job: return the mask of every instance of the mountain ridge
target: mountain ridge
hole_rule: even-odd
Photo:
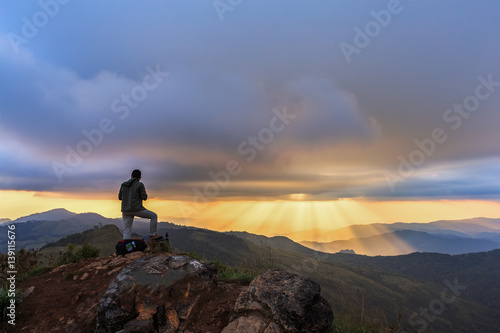
[[[300,231],[284,233],[283,236],[293,239],[298,242],[311,241],[309,238],[317,238],[313,241],[324,242],[329,242],[337,240],[346,240],[352,238],[359,238],[382,234],[388,232],[403,229],[407,229],[417,231],[425,231],[431,233],[435,233],[444,232],[453,234],[458,233],[466,234],[471,236],[486,232],[500,233],[500,218],[492,218],[479,217],[475,218],[458,220],[441,220],[429,222],[405,222],[383,223],[361,224],[355,224],[341,228],[325,229],[316,228],[300,230]]]
[[[58,221],[66,219],[78,214],[69,211],[63,208],[57,208],[50,210],[44,212],[31,214],[26,216],[21,217],[11,221],[13,223],[18,223],[32,221]]]
[[[492,240],[480,239],[467,237],[461,237],[449,234],[431,234],[427,232],[410,230],[404,229],[367,237],[349,239],[323,243],[319,242],[300,242],[300,244],[318,251],[332,253],[336,253],[345,248],[353,249],[358,254],[362,254],[371,256],[384,255],[402,255],[417,252],[431,252],[455,255],[460,254],[491,251],[500,248],[500,243]]]
[[[370,242],[369,238],[358,240],[358,246],[352,246],[350,242],[340,242],[334,247],[326,245],[321,242],[297,242],[284,235],[271,237],[241,232],[228,232],[250,241],[257,246],[266,245],[274,248],[289,249],[304,254],[311,253],[303,246],[316,250],[334,253],[344,249],[353,249],[357,254],[378,255],[396,255],[414,252],[436,252],[454,254],[469,252],[487,251],[496,248],[500,241],[500,219],[475,218],[463,220],[444,220],[425,223],[403,223],[364,225],[357,225],[336,229],[358,235],[381,235],[389,229],[396,233],[393,242],[382,241],[378,242],[371,240],[382,250],[378,252],[373,250],[367,251],[360,250],[359,242]],[[22,236],[17,239],[17,247],[38,248],[66,236],[97,226],[112,224],[121,229],[123,224],[120,218],[108,218],[96,213],[73,213],[64,209],[58,209],[45,212],[29,215],[21,219],[29,221],[17,223],[17,230]],[[414,230],[427,233],[426,240],[421,237],[421,242],[427,243],[427,247],[417,246],[412,242],[396,237],[401,234],[401,230]],[[137,218],[134,222],[134,230],[145,235],[149,230],[148,221]],[[159,228],[190,228],[187,226],[178,225],[168,222],[159,222]],[[0,252],[6,251],[6,238],[7,232],[0,232]],[[70,216],[65,219],[56,221],[34,220],[36,218],[45,218],[49,217],[55,213],[59,217]],[[435,243],[443,242],[455,248],[439,248],[429,245],[433,238]],[[457,251],[457,246],[451,240],[467,245],[462,252]],[[0,224],[0,231],[8,225]],[[441,228],[449,226],[452,230]]]

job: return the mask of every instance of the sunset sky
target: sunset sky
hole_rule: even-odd
[[[44,0],[0,3],[0,218],[12,218],[61,207],[76,212],[93,211],[112,218],[121,216],[117,192],[134,168],[142,169],[144,183],[151,198],[144,206],[159,213],[161,220],[221,230],[244,230],[271,235],[314,228],[332,229],[356,223],[391,222],[429,222],[434,220],[500,216],[500,38],[499,1],[315,1],[218,0],[214,1],[96,1]]]

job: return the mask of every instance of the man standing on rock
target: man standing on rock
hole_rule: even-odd
[[[118,198],[122,201],[121,208],[124,225],[123,234],[123,239],[131,239],[132,227],[133,221],[135,216],[150,219],[150,235],[149,239],[154,240],[158,240],[163,237],[157,234],[157,214],[145,208],[142,203],[143,200],[147,200],[147,195],[144,184],[140,182],[141,176],[141,171],[137,169],[133,171],[129,180],[122,183],[119,192]]]

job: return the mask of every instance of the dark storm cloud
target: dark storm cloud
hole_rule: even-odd
[[[464,161],[479,161],[483,167],[499,156],[497,133],[500,115],[496,110],[500,93],[492,91],[455,131],[443,118],[446,111],[474,94],[479,77],[500,81],[500,42],[491,34],[499,28],[495,13],[500,5],[491,1],[477,5],[467,2],[401,1],[383,25],[380,18],[390,12],[390,1],[328,2],[323,3],[248,1],[225,13],[223,22],[211,2],[173,1],[149,3],[88,1],[63,4],[31,38],[13,48],[12,33],[23,37],[23,24],[44,9],[38,5],[4,4],[0,16],[0,69],[3,84],[0,94],[1,185],[2,189],[71,190],[96,187],[105,190],[137,167],[147,170],[158,190],[168,188],[181,197],[189,196],[193,187],[211,180],[209,174],[224,169],[228,161],[237,160],[244,170],[221,195],[234,196],[282,197],[292,193],[307,193],[318,199],[359,196],[404,197],[416,196],[497,195],[486,183],[493,173],[478,174],[474,168],[464,169]],[[383,175],[396,172],[402,155],[406,160],[417,147],[414,141],[428,139],[435,128],[442,128],[448,137],[417,169],[423,173],[439,165],[460,176],[453,180],[405,178],[392,193]],[[270,120],[285,109],[297,116],[261,150],[250,145],[251,139],[270,126]],[[356,34],[379,21],[379,32],[362,37]],[[358,48],[348,61],[340,46],[344,42]],[[268,184],[267,190],[245,185],[260,182]],[[344,175],[342,179],[324,177],[322,173]],[[365,37],[365,45],[355,44]]]

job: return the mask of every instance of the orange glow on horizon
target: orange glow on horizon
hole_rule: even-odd
[[[438,220],[453,220],[480,217],[499,218],[500,202],[479,200],[400,201],[369,201],[361,199],[347,199],[332,201],[281,200],[267,201],[252,201],[248,200],[232,201],[214,201],[189,216],[183,216],[182,207],[190,207],[193,211],[193,203],[156,199],[150,199],[144,203],[147,208],[158,213],[160,220],[179,224],[200,227],[220,231],[243,231],[270,236],[285,235],[297,241],[310,240],[323,240],[325,230],[334,230],[356,224],[405,222],[430,222]],[[54,193],[19,191],[0,191],[0,201],[3,203],[0,218],[16,218],[57,208],[64,208],[75,213],[94,212],[110,218],[121,217],[120,203],[114,196],[95,198],[86,194],[69,196],[63,193]],[[348,230],[344,230],[342,235],[336,235],[343,239],[359,237]]]

